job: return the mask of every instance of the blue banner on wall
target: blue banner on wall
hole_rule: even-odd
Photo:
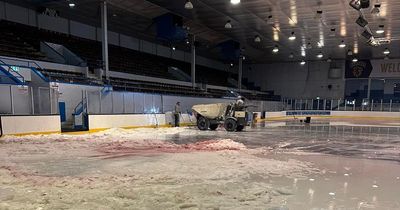
[[[155,18],[155,22],[157,27],[157,38],[163,40],[171,42],[178,42],[187,39],[188,35],[188,34],[187,30],[183,28],[183,25],[182,18],[178,16],[171,14],[168,13]]]
[[[345,78],[369,78],[373,69],[372,65],[370,60],[361,60],[357,62],[347,61],[346,62],[346,67]]]

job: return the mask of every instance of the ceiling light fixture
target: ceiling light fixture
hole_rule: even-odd
[[[303,59],[300,63],[300,65],[305,65],[306,63]]]
[[[189,0],[187,0],[184,7],[186,8],[184,9],[190,10],[194,8],[194,7],[191,1]]]
[[[321,52],[317,54],[317,58],[323,58],[323,53]]]
[[[388,55],[390,54],[390,51],[387,47],[383,52],[383,54]]]
[[[289,36],[288,40],[289,38],[289,40],[294,41],[296,39],[295,32],[293,32],[292,31],[291,36]]]
[[[352,62],[356,63],[357,61],[358,63],[358,59],[356,57],[352,59]]]
[[[171,49],[174,51],[176,50],[176,47],[174,46],[173,45]]]
[[[231,29],[233,27],[230,20],[228,20],[225,25],[226,30],[227,29]]]
[[[379,29],[375,32],[378,34],[383,34],[385,32],[384,29],[384,25],[379,25]]]
[[[278,53],[279,51],[279,50],[278,46],[275,46],[272,51],[274,53]]]
[[[315,19],[321,19],[322,17],[323,11],[321,10],[319,10],[316,12]]]
[[[271,25],[275,25],[274,24],[273,16],[271,15],[269,15],[267,20],[267,24]]]
[[[352,50],[348,50],[347,55],[349,56],[353,55],[353,51]]]
[[[308,49],[312,49],[312,44],[310,42],[308,43],[306,48]]]
[[[242,1],[238,0],[230,0],[231,4],[236,5],[240,3]]]
[[[75,3],[71,2],[68,4],[70,8],[72,8],[76,6]]]
[[[343,39],[342,41],[339,45],[340,48],[345,48],[346,46],[345,42],[344,41]]]
[[[261,42],[261,39],[259,35],[256,35],[254,39],[254,42],[259,43]]]
[[[365,9],[369,7],[370,5],[370,0],[351,0],[349,3],[350,6],[357,10]]]

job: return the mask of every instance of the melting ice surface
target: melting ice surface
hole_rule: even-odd
[[[129,209],[133,206],[137,209],[266,209],[270,210],[373,209],[400,209],[400,126],[397,122],[380,125],[365,125],[358,123],[344,122],[314,121],[310,126],[294,121],[266,123],[239,133],[228,133],[223,130],[202,132],[194,128],[148,129],[137,129],[133,130],[113,129],[93,134],[81,135],[58,135],[15,137],[7,137],[0,140],[0,178],[3,183],[0,187],[0,209],[111,209]]]

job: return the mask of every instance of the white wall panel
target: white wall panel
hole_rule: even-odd
[[[74,21],[70,21],[70,31],[71,35],[88,39],[95,40],[96,38],[96,28],[92,26],[81,23]]]
[[[68,22],[69,20],[59,17],[52,17],[45,15],[39,14],[38,17],[38,27],[41,28],[58,32],[68,34],[69,32],[69,24]]]
[[[134,103],[135,105],[134,110],[135,108],[134,113],[144,113],[144,94],[142,93],[134,93]]]
[[[102,114],[106,114],[113,113],[113,103],[112,98],[113,100],[113,92],[110,92],[106,94],[102,94],[101,99],[101,112]]]
[[[158,125],[165,125],[165,119],[163,114],[158,115],[148,114],[133,114],[129,115],[89,115],[89,130],[97,129],[120,128],[130,128],[135,127],[152,126],[156,126],[158,121],[160,123]],[[160,120],[163,116],[164,120]]]
[[[5,114],[12,114],[11,103],[10,86],[8,85],[0,85],[0,113]]]
[[[100,113],[100,91],[88,91],[88,101],[89,103],[88,108],[88,112],[91,113]]]
[[[189,52],[185,52],[184,55],[184,61],[190,63],[191,63],[191,53]]]
[[[365,112],[359,111],[331,111],[331,115],[329,116],[336,117],[351,117],[370,118],[399,118],[400,120],[400,112],[371,112],[363,111]],[[283,112],[266,112],[266,117],[267,119],[272,118],[277,118],[284,117],[293,118],[293,116],[287,116],[285,111],[281,111]],[[332,121],[331,126],[333,122]]]
[[[110,31],[108,31],[108,40],[109,44],[110,44],[114,45],[119,46],[119,37],[118,33]],[[102,30],[101,28],[97,28],[97,41],[102,41]]]
[[[119,46],[119,34],[115,32],[109,31],[108,34],[108,40],[109,44],[116,45],[114,46]]]
[[[153,113],[155,108],[154,106],[154,102],[153,95],[149,94],[144,94],[144,113]]]
[[[14,103],[15,114],[16,114],[24,115],[31,114],[31,102],[30,89],[26,88],[19,88],[16,86],[12,86],[13,97]]]
[[[160,95],[153,95],[153,108],[152,112],[153,111],[156,113],[161,113],[163,111],[162,108],[162,96]]]
[[[153,43],[147,41],[141,40],[140,45],[140,51],[141,51],[152,54],[156,54],[156,45]]]
[[[7,3],[5,3],[6,14],[6,18],[7,20],[19,23],[28,25],[29,24],[29,20],[28,9],[22,7]]]
[[[171,125],[173,121],[172,113],[168,113],[166,114],[131,114],[109,115],[89,115],[89,129],[92,130],[100,129],[119,128],[132,128],[141,127],[156,126],[160,126]],[[181,119],[181,123],[193,123],[196,119],[192,116],[186,114],[182,114]]]
[[[37,21],[37,15],[36,11],[29,9],[28,10],[28,25],[36,27],[38,26]]]
[[[48,116],[1,116],[3,132],[4,135],[29,134],[44,133],[61,132],[61,124],[59,115],[50,115]]]
[[[123,47],[135,50],[139,50],[139,40],[135,38],[121,34],[120,35],[120,45]]]
[[[171,54],[171,58],[175,59],[176,60],[184,61],[184,52],[180,50],[174,50],[176,51],[172,51]]]
[[[123,92],[113,92],[113,102],[114,100],[113,107],[113,112],[111,113],[124,113],[124,101]]]
[[[331,114],[332,116],[347,117],[354,117],[375,118],[373,117],[380,118],[399,118],[400,120],[400,112],[369,112],[363,111],[365,112],[359,111],[332,111]]]
[[[157,55],[160,56],[169,58],[171,57],[171,53],[172,49],[168,47],[161,45],[156,45],[157,47]]]
[[[326,98],[342,98],[344,94],[344,78],[334,79],[330,79],[329,74],[330,64],[326,62],[309,62],[306,66],[301,66],[296,62],[292,63],[286,63],[264,64],[246,66],[251,68],[251,70],[245,67],[244,76],[251,81],[254,81],[256,85],[261,87],[264,90],[271,90],[275,91],[275,94],[282,95],[283,97],[302,98],[313,98],[317,97]],[[332,85],[332,89],[328,89],[328,85]],[[344,68],[341,62],[339,67]]]
[[[125,92],[123,93],[124,97],[124,101],[125,113],[134,113],[134,94],[129,92]]]

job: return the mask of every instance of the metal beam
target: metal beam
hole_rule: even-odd
[[[108,29],[107,10],[107,3],[106,1],[102,1],[101,4],[101,11],[102,31],[102,49],[103,65],[103,69],[105,72],[106,80],[108,83],[109,79],[109,65],[108,46]]]
[[[238,85],[239,93],[242,89],[242,81],[243,65],[243,56],[242,54],[239,58],[238,74]]]
[[[371,90],[371,85],[372,81],[370,77],[368,80],[368,85],[367,94],[368,104],[370,100]]]
[[[196,48],[195,43],[196,39],[194,34],[192,37],[191,50],[191,77],[192,87],[195,88],[196,86]]]

